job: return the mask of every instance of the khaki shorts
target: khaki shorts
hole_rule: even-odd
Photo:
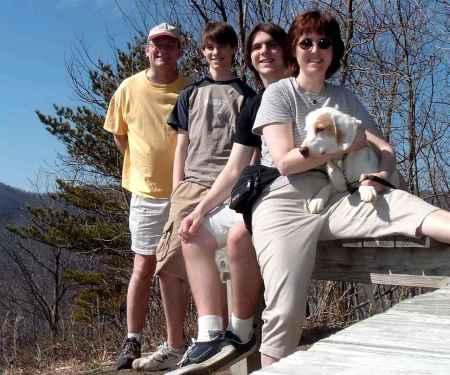
[[[169,217],[164,227],[162,235],[156,251],[157,264],[156,269],[156,274],[162,272],[166,272],[176,276],[184,280],[187,280],[186,272],[181,250],[181,242],[178,235],[178,231],[182,220],[196,207],[208,190],[208,188],[194,182],[188,181],[182,181],[175,189],[172,194],[170,201],[171,203],[170,208]]]
[[[169,199],[159,198],[150,198],[132,194],[130,203],[129,226],[131,237],[131,250],[136,253],[142,255],[154,255],[162,233],[163,227],[168,218],[170,203]]]

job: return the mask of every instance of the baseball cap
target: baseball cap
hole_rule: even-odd
[[[151,40],[159,36],[167,36],[175,38],[179,40],[181,39],[180,34],[178,28],[174,26],[167,23],[161,23],[151,29],[148,35],[148,40]]]

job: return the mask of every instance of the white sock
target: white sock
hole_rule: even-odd
[[[223,320],[221,316],[213,315],[205,315],[198,318],[198,334],[197,341],[203,342],[212,341],[215,337],[215,333],[223,330]]]
[[[141,339],[142,335],[141,333],[136,333],[130,332],[127,334],[127,338],[134,338],[140,343],[141,343]]]
[[[242,343],[247,343],[252,337],[254,333],[253,322],[253,316],[247,319],[242,319],[238,318],[232,313],[231,320],[229,330],[237,336],[239,337]]]

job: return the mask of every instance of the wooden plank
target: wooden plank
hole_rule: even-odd
[[[434,240],[428,237],[418,238],[412,238],[404,236],[398,235],[392,235],[379,238],[370,239],[364,238],[360,239],[356,238],[356,239],[339,240],[323,241],[320,243],[326,246],[329,245],[332,247],[340,246],[338,247],[362,247],[366,246],[371,247],[423,247],[427,248],[434,247],[446,247],[449,245]]]
[[[418,374],[437,375],[448,375],[450,371],[450,287],[403,301],[386,312],[372,317],[351,326],[313,345],[309,351],[297,352],[270,367],[257,371],[255,375],[292,374],[313,375],[346,374],[344,375],[369,374],[414,375]]]
[[[450,249],[448,245],[430,248],[422,247],[398,247],[394,248],[366,247],[352,247],[332,246],[328,244],[324,246],[320,245],[317,252],[315,268],[312,278],[323,280],[348,281],[394,285],[440,287],[447,285],[447,278],[450,274]]]
[[[320,280],[349,281],[367,284],[379,284],[437,288],[442,288],[450,285],[450,246],[433,240],[429,238],[417,239],[412,239],[402,236],[390,236],[377,239],[362,239],[331,241],[321,242],[318,247],[313,278]],[[435,297],[425,305],[419,305],[417,299],[412,307],[405,303],[400,304],[399,309],[413,313],[419,312],[426,313],[429,307],[438,304],[434,309],[434,314],[444,316],[450,298],[450,294],[445,301],[438,303]],[[244,361],[233,369],[232,374],[244,374],[257,366],[255,354],[252,358],[252,365],[247,367]],[[223,280],[229,280],[229,273],[224,264],[222,255],[222,263],[218,258],[218,265],[222,264],[221,270]],[[228,305],[231,306],[231,299]]]

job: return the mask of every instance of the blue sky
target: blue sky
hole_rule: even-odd
[[[38,120],[34,112],[37,109],[46,114],[53,114],[52,103],[74,106],[77,102],[65,66],[66,62],[81,39],[93,58],[101,57],[108,62],[111,55],[110,36],[114,39],[116,45],[123,47],[133,34],[131,27],[127,25],[113,0],[3,0],[0,12],[0,38],[2,46],[0,53],[0,81],[2,92],[0,103],[0,128],[2,132],[0,139],[0,182],[25,190],[34,190],[36,181],[45,188],[48,175],[50,183],[55,179],[46,172],[53,172],[58,153],[65,153],[63,148]],[[120,6],[128,12],[133,13],[133,0],[119,0]]]

